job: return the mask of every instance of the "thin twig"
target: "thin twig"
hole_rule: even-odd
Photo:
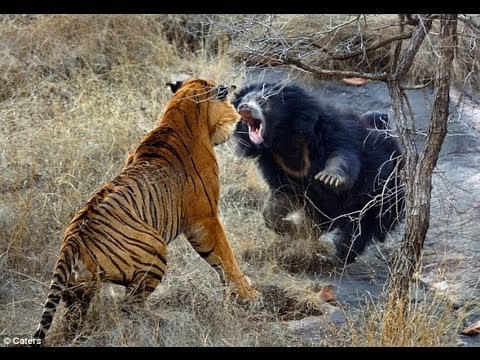
[[[293,65],[301,69],[316,75],[324,75],[336,77],[359,77],[372,80],[381,81],[387,81],[387,74],[384,72],[376,73],[372,73],[353,71],[331,70],[320,69],[304,63],[297,59],[292,58],[287,56],[283,60],[283,64],[288,65]]]
[[[331,59],[338,60],[344,60],[376,50],[389,44],[393,42],[406,39],[411,38],[412,32],[401,34],[394,36],[379,43],[375,45],[349,53],[337,54],[338,55],[329,54]],[[328,51],[324,50],[316,44],[312,44],[312,46],[320,48],[322,51],[326,51],[328,54]]]
[[[423,89],[430,85],[432,83],[433,79],[430,79],[429,81],[424,84],[415,85],[409,86],[401,86],[401,88],[403,91],[408,90],[418,90]]]

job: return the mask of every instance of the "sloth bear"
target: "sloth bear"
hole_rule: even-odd
[[[308,218],[321,233],[337,229],[339,236],[335,239],[336,255],[325,259],[337,265],[351,263],[362,253],[373,238],[383,243],[387,234],[404,216],[403,186],[399,174],[402,151],[396,139],[389,134],[386,114],[371,112],[359,115],[337,109],[331,105],[323,103],[307,90],[296,84],[257,83],[249,85],[237,92],[233,100],[234,105],[241,116],[234,133],[237,154],[244,157],[256,158],[259,169],[271,192],[264,203],[263,214],[266,225],[279,234],[294,233],[296,225],[286,217],[295,209],[303,208]]]

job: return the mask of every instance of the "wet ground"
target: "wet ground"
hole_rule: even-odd
[[[447,133],[434,174],[430,224],[424,247],[423,269],[419,277],[424,288],[438,288],[458,307],[476,300],[470,322],[480,319],[480,310],[477,305],[480,294],[479,270],[480,266],[480,108],[478,99],[469,99],[466,103],[458,104],[459,94],[454,91],[451,94],[451,113]],[[402,236],[400,228],[385,245],[373,246],[354,264],[347,267],[344,271],[331,273],[326,280],[334,284],[337,289],[336,299],[353,307],[365,298],[374,298],[378,296],[387,280],[388,272],[387,258],[389,253]],[[395,126],[387,85],[379,82],[369,82],[359,87],[348,85],[340,81],[330,82],[318,81],[311,87],[322,98],[333,101],[337,106],[351,108],[360,113],[373,110],[388,113],[391,126]],[[433,92],[431,88],[406,91],[414,114],[416,128],[419,134],[415,141],[419,149],[423,147],[432,104]],[[252,75],[252,79],[267,81],[287,78],[283,73],[260,71]],[[471,337],[459,336],[459,343],[465,346],[480,346],[480,335]]]

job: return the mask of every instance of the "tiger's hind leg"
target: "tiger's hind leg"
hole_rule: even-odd
[[[146,232],[139,232],[136,237],[140,246],[132,247],[124,256],[130,258],[129,262],[131,267],[123,275],[123,282],[126,288],[122,306],[122,311],[129,313],[135,308],[144,307],[145,303],[147,299],[160,283],[165,273],[167,262],[167,249],[165,240],[157,232],[154,237]],[[147,229],[149,233],[154,233],[155,229]]]
[[[77,333],[81,327],[81,325],[84,321],[89,308],[90,308],[90,304],[98,289],[98,282],[91,281],[93,282],[77,283],[69,283],[66,290],[62,294],[62,298],[65,303],[66,310],[65,315],[64,330],[65,338],[70,341]]]
[[[255,300],[259,297],[259,293],[251,286],[250,281],[241,271],[235,259],[233,251],[226,236],[222,224],[217,216],[212,218],[204,219],[196,225],[196,229],[187,233],[187,239],[200,256],[216,270],[224,284],[227,281],[234,285],[236,292],[240,299],[249,300]]]
[[[144,307],[147,299],[160,283],[162,279],[163,275],[142,272],[138,272],[135,276],[131,284],[127,285],[125,293],[123,300],[122,311],[130,313],[132,309],[136,308],[140,308]]]

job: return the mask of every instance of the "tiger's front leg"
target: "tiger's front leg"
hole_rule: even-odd
[[[218,217],[213,217],[198,222],[194,228],[186,234],[187,238],[190,243],[200,256],[216,270],[225,285],[227,281],[234,286],[236,293],[240,299],[249,300],[254,300],[258,299],[260,295],[251,285],[249,278],[242,273],[235,259],[233,251],[224,231],[223,227]]]

